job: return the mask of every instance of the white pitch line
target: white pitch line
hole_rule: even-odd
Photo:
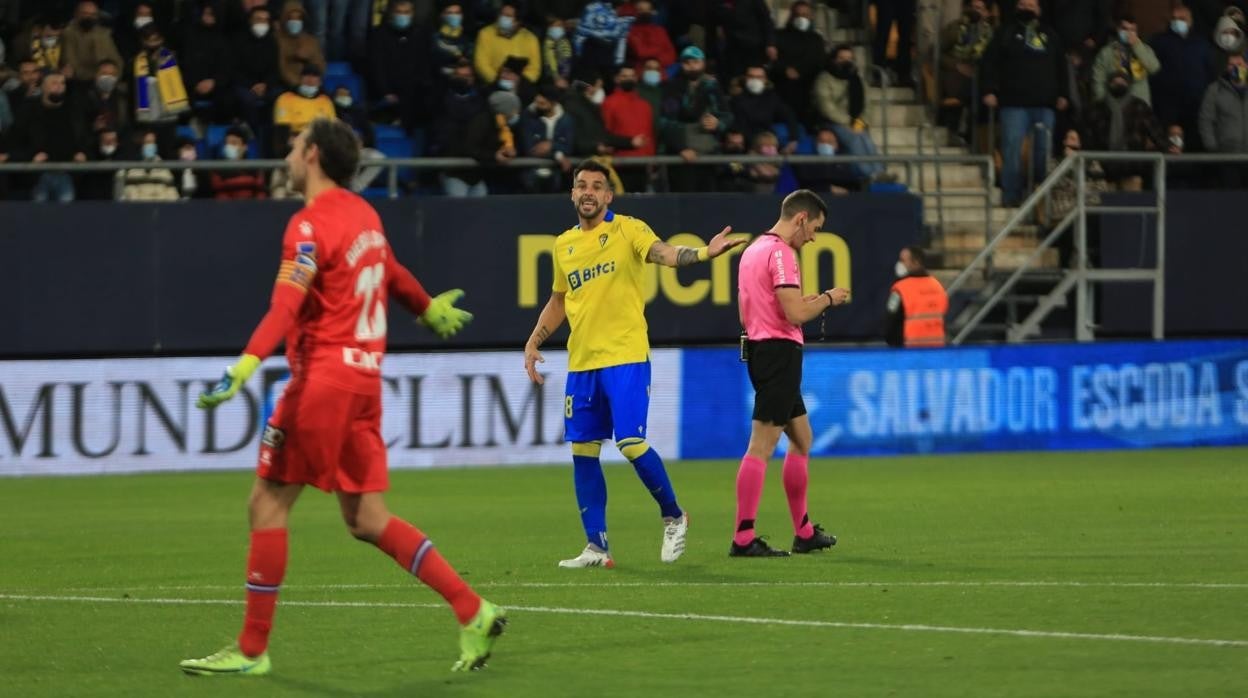
[[[564,615],[588,615],[669,620],[677,620],[798,627],[881,630],[1010,636],[1015,637],[1113,641],[1225,647],[1248,647],[1248,640],[1234,640],[1138,635],[1115,633],[1091,633],[929,625],[923,624],[893,624],[768,618],[688,613],[669,613],[606,609],[587,609],[535,606],[507,606],[511,611]],[[237,599],[125,598],[94,596],[75,596],[0,594],[0,600],[40,602],[65,602],[175,605],[242,605],[242,601]],[[443,608],[444,604],[391,602],[341,601],[283,601],[282,606],[322,608],[415,608],[424,609]]]
[[[700,587],[741,588],[764,587],[782,588],[786,587],[861,588],[865,587],[968,588],[1140,588],[1167,589],[1248,589],[1248,583],[1220,582],[1149,582],[1037,581],[972,581],[951,580],[947,581],[793,581],[763,582],[759,581],[691,582],[662,581],[652,582],[518,582],[498,581],[480,582],[472,585],[479,588],[625,588],[652,587]],[[59,589],[66,592],[141,591],[215,591],[240,589],[242,585],[136,585],[126,587],[80,587]],[[358,590],[411,588],[412,583],[360,584],[288,584],[283,586],[283,590]]]

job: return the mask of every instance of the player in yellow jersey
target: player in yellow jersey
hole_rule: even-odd
[[[553,291],[525,348],[526,369],[531,381],[544,382],[535,365],[544,360],[538,348],[567,318],[572,329],[568,344],[569,371],[565,393],[565,435],[572,444],[575,489],[588,544],[580,556],[558,563],[562,568],[613,567],[605,531],[606,486],[599,458],[602,440],[614,437],[617,447],[633,464],[638,475],[660,507],[665,527],[660,560],[674,563],[684,552],[689,517],[680,507],[660,456],[645,442],[650,383],[649,342],[641,289],[643,265],[648,261],[675,268],[709,260],[747,241],[727,238],[730,227],[717,234],[706,248],[675,247],[661,241],[643,221],[610,211],[613,194],[605,167],[589,160],[576,167],[571,197],[581,224],[562,233],[555,242]]]

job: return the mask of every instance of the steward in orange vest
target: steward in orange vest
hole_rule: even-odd
[[[902,249],[896,267],[896,272],[900,278],[892,287],[887,306],[886,341],[890,346],[921,347],[940,347],[945,345],[944,317],[948,309],[948,300],[946,292],[938,280],[928,274],[925,267],[925,255],[921,248],[910,246]]]

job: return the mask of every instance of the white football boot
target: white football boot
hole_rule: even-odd
[[[614,568],[614,563],[609,553],[596,550],[591,546],[587,545],[585,549],[575,558],[560,561],[557,567],[570,569],[596,567]]]
[[[685,550],[689,518],[686,511],[681,517],[670,522],[665,523],[663,540],[661,550],[661,561],[665,563],[673,563],[681,557]]]

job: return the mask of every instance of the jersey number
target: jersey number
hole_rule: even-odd
[[[355,332],[355,339],[359,341],[377,340],[385,338],[387,330],[386,307],[377,293],[382,287],[384,279],[384,263],[378,263],[361,269],[357,277],[355,292],[356,298],[363,296],[363,301]]]

